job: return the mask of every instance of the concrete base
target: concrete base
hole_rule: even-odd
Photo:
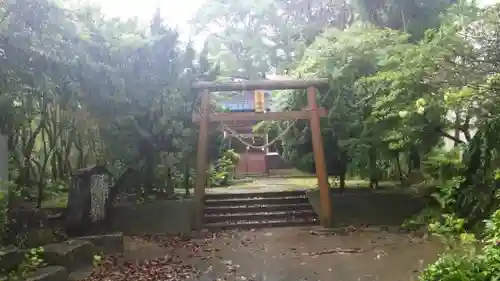
[[[64,242],[60,243],[49,244],[44,246],[43,257],[44,261],[48,264],[52,266],[61,266],[66,268],[70,272],[85,266],[92,265],[93,261],[93,257],[95,252],[94,246],[89,242],[81,240],[69,240]]]
[[[68,273],[64,267],[54,266],[48,266],[50,267],[41,268],[37,270],[29,276],[27,280],[24,281],[68,281],[69,277]]]
[[[179,234],[191,232],[193,224],[194,204],[193,199],[184,199],[182,200],[164,200],[139,204],[126,204],[115,206],[114,212],[110,227],[112,231],[119,232],[126,234],[154,233],[171,234]]]
[[[106,254],[111,254],[122,253],[124,250],[124,238],[122,233],[112,233],[114,234],[109,234],[89,236],[80,237],[77,239],[89,242],[93,245],[95,250],[99,253]]]
[[[409,193],[394,191],[382,191],[370,189],[346,189],[342,194],[336,190],[331,190],[333,219],[335,226],[342,226],[346,225],[363,226],[375,225],[386,226],[399,226],[412,216],[418,214],[421,210],[427,206],[428,200],[424,197]],[[319,190],[312,190],[307,192],[307,196],[315,212],[320,216],[320,195]]]
[[[82,237],[75,240],[70,240],[63,242],[50,244],[43,246],[44,250],[42,256],[43,261],[49,266],[40,268],[30,274],[27,281],[73,281],[84,280],[91,275],[93,268],[93,259],[95,254],[111,254],[120,253],[124,251],[123,236],[120,232],[115,234],[111,234]],[[11,246],[0,249],[0,274],[11,272],[18,269],[18,267],[25,258],[26,250]],[[4,280],[5,277],[0,275],[0,280]]]
[[[23,260],[25,256],[25,252],[14,246],[12,245],[8,245],[10,246],[0,248],[0,270],[3,271],[7,272],[12,270],[16,268]],[[1,277],[0,280],[2,280]]]

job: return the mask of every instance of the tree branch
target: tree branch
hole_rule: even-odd
[[[465,144],[466,144],[465,142],[460,139],[453,136],[447,133],[440,128],[436,128],[436,132],[440,133],[443,137],[447,138],[454,141],[458,143]]]

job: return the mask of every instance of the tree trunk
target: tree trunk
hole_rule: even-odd
[[[407,172],[411,172],[414,170],[420,170],[420,156],[418,150],[413,146],[410,148],[408,162],[408,167],[409,171]]]
[[[186,164],[184,170],[184,177],[183,182],[185,193],[185,195],[190,195],[189,184],[189,179],[190,175],[189,170],[189,165]]]
[[[400,182],[404,185],[404,178],[401,165],[400,158],[400,152],[396,152],[396,165],[399,178]]]
[[[342,151],[339,151],[340,155],[340,160],[338,164],[339,170],[339,179],[340,181],[339,186],[341,191],[344,191],[346,185],[346,181],[347,173],[348,172],[347,168],[349,161],[349,159],[347,154],[344,150],[340,150]],[[327,165],[327,170],[328,168],[328,163]]]
[[[340,173],[339,178],[339,187],[341,192],[343,192],[345,190],[346,182],[346,174],[347,173],[344,172]]]
[[[374,189],[378,188],[379,174],[377,163],[376,150],[375,148],[372,144],[368,150],[369,164],[370,184],[369,182],[370,188]]]
[[[167,195],[173,195],[174,193],[174,184],[172,179],[172,175],[171,168],[167,168],[167,172],[166,185],[165,190]]]

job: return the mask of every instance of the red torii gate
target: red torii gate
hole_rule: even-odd
[[[320,128],[320,117],[325,117],[327,114],[323,108],[318,108],[316,97],[316,88],[320,86],[324,86],[328,83],[327,79],[316,79],[314,80],[297,80],[275,81],[266,80],[260,81],[230,82],[221,83],[217,82],[197,82],[192,85],[192,89],[201,91],[201,99],[200,114],[193,114],[193,121],[199,122],[199,129],[198,150],[196,183],[194,196],[195,200],[195,229],[201,229],[203,225],[203,219],[205,187],[207,176],[207,160],[208,132],[209,122],[214,122],[238,120],[253,120],[257,121],[266,120],[278,120],[309,119],[311,128],[313,149],[317,180],[320,191],[321,210],[320,219],[322,225],[327,227],[332,225],[332,200],[330,196],[325,161],[323,143]],[[212,113],[210,106],[210,92],[229,91],[270,90],[285,90],[288,89],[307,89],[308,103],[308,108],[301,111],[275,112],[260,113],[254,112],[220,112]]]

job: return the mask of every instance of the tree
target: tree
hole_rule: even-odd
[[[426,30],[440,27],[441,16],[449,6],[457,2],[456,0],[427,0],[423,1],[411,0],[392,1],[388,0],[357,0],[353,3],[362,20],[374,24],[379,27],[386,27],[407,32],[412,35],[412,39],[416,41],[420,39],[424,36]]]
[[[360,25],[348,28],[342,31],[333,29],[327,31],[316,39],[314,43],[308,48],[298,67],[293,73],[297,78],[307,78],[322,77],[329,78],[330,82],[328,87],[320,90],[319,103],[330,111],[327,119],[323,121],[322,130],[325,146],[325,153],[329,174],[341,176],[341,186],[343,188],[348,165],[356,156],[369,157],[369,163],[376,163],[378,154],[377,150],[383,149],[382,142],[373,123],[370,119],[374,105],[374,93],[367,92],[358,81],[377,72],[380,64],[384,59],[406,48],[408,36],[399,32]],[[283,136],[283,156],[292,163],[298,163],[298,167],[309,171],[314,167],[309,129],[306,123],[297,122],[292,129]],[[300,109],[307,105],[304,91],[283,92],[281,110]]]
[[[332,26],[344,28],[353,20],[349,4],[346,0],[330,1],[321,0],[309,1],[261,0],[256,2],[240,3],[228,1],[214,0],[206,3],[200,8],[193,21],[197,34],[208,34],[208,47],[211,58],[221,63],[222,74],[244,76],[256,79],[260,77],[262,73],[282,73],[293,66],[294,62],[300,58],[304,50],[325,27]]]
[[[197,94],[190,90],[192,82],[199,79],[212,80],[217,70],[208,63],[205,51],[198,57],[190,46],[180,46],[177,33],[164,25],[158,10],[149,28],[142,27],[135,21],[105,20],[98,9],[87,5],[71,11],[49,0],[26,0],[3,3],[0,10],[0,53],[3,59],[0,68],[0,99],[2,131],[9,136],[9,150],[13,167],[10,174],[11,179],[26,189],[30,196],[38,192],[38,206],[43,201],[43,188],[59,180],[67,180],[73,170],[97,163],[108,163],[119,173],[131,167],[139,173],[140,184],[136,187],[145,191],[162,191],[172,192],[174,185],[182,179],[173,179],[176,171],[189,172],[197,131],[196,125],[191,122],[192,113],[198,106]],[[214,141],[214,152],[219,153],[218,142]],[[32,192],[35,185],[39,191]]]

